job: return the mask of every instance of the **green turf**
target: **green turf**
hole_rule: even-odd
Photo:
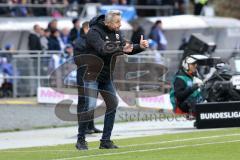
[[[204,130],[197,132],[186,133],[170,134],[155,136],[116,140],[114,141],[121,149],[109,150],[99,150],[98,148],[99,142],[95,142],[89,143],[89,151],[78,151],[74,148],[74,144],[62,145],[46,147],[37,147],[20,149],[4,150],[0,150],[0,160],[51,160],[55,159],[64,160],[74,160],[78,159],[97,160],[167,160],[215,160],[238,160],[240,156],[240,129],[236,128],[230,129],[211,130]]]

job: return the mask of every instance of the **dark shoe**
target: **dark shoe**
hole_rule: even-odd
[[[87,134],[91,134],[95,133],[93,129],[86,129],[85,132]]]
[[[88,145],[84,138],[80,138],[80,140],[79,138],[75,146],[77,148],[75,149],[82,150],[88,150]]]
[[[102,133],[103,131],[94,127],[93,129],[94,133]]]
[[[113,141],[107,140],[101,140],[101,141],[99,149],[115,149],[120,148],[114,144]]]

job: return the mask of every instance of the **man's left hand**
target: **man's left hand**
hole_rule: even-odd
[[[143,39],[143,35],[141,35],[140,43],[140,47],[143,49],[150,47],[149,46],[149,45],[148,41]]]

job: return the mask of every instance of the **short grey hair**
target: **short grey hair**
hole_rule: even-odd
[[[105,22],[108,23],[112,21],[115,15],[116,16],[121,16],[121,11],[117,10],[110,10],[105,16]]]

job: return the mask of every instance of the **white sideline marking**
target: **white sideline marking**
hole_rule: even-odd
[[[160,144],[176,142],[182,142],[196,140],[205,139],[218,138],[227,137],[236,136],[240,136],[240,134],[236,134],[238,133],[234,134],[227,134],[225,135],[221,134],[212,136],[208,136],[192,138],[183,139],[179,139],[168,141],[162,141],[158,142],[146,143],[131,145],[119,146],[122,148],[132,147],[137,146],[152,145],[156,144]],[[29,150],[30,151],[22,150],[12,150],[0,151],[0,153],[3,152],[21,152],[26,153],[30,152],[28,153],[35,152],[78,152],[80,151],[76,150],[70,149],[72,150],[31,150],[33,151]],[[98,148],[93,148],[91,149],[87,150],[89,151],[94,150],[98,150]]]
[[[78,159],[85,158],[96,157],[105,156],[118,155],[132,153],[142,152],[146,152],[160,150],[164,150],[173,149],[189,147],[195,147],[207,145],[219,144],[230,143],[240,142],[240,140],[235,140],[231,141],[225,141],[219,142],[205,143],[189,145],[184,145],[169,147],[163,147],[151,149],[141,150],[129,151],[113,153],[99,154],[95,155],[81,156],[68,158],[54,159],[51,160],[67,160]]]

